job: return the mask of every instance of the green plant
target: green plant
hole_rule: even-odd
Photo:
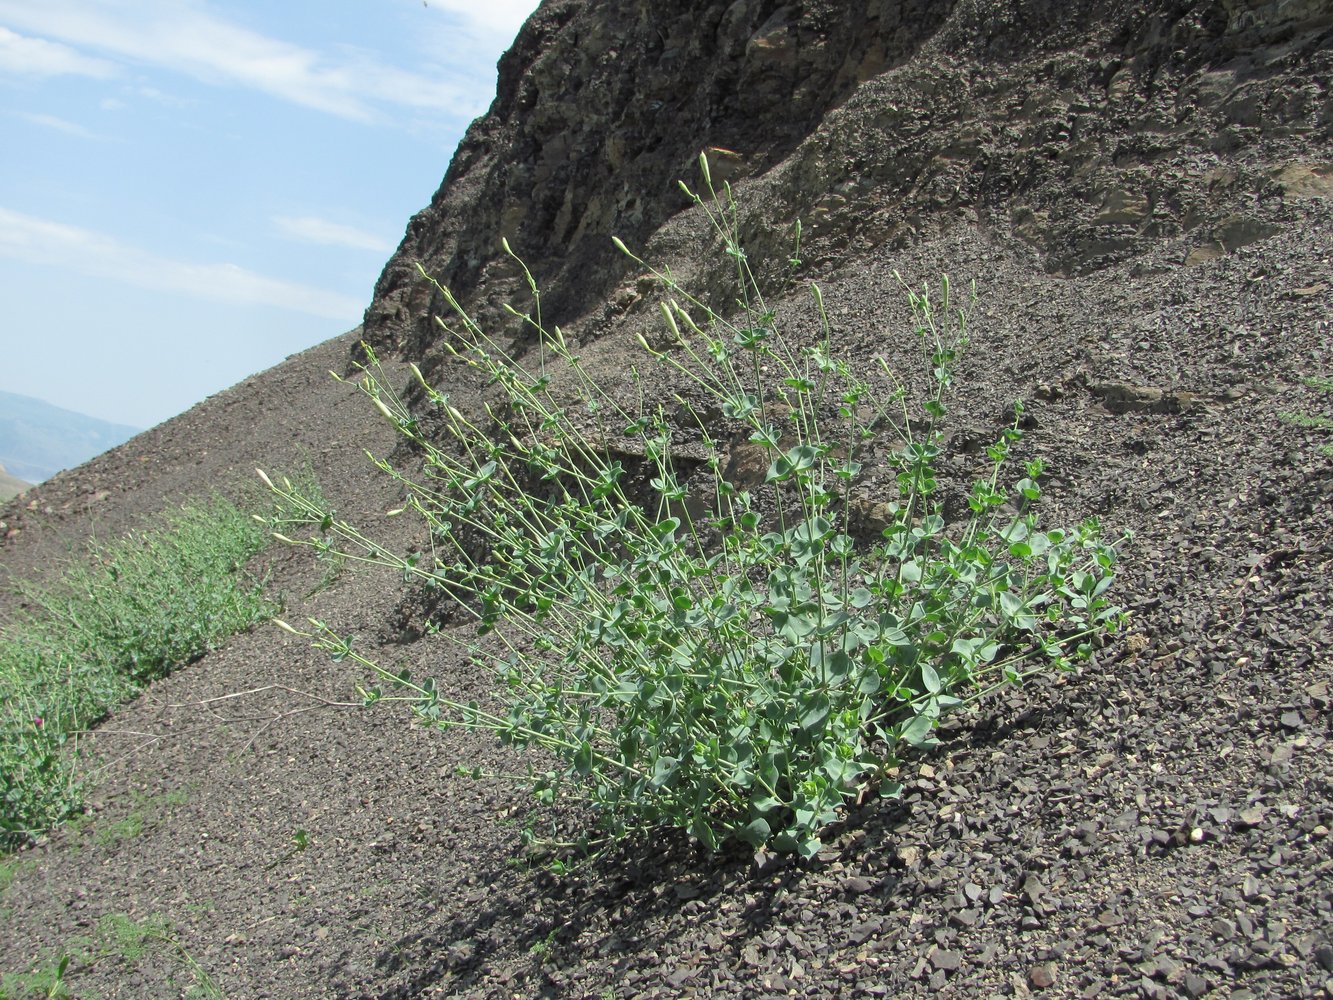
[[[70,955],[83,965],[91,967],[105,961],[115,961],[132,968],[137,966],[147,957],[164,949],[174,953],[190,974],[192,982],[184,995],[219,999],[224,995],[215,980],[186,949],[172,929],[170,921],[165,916],[153,915],[138,921],[124,913],[109,913],[100,918],[95,925],[92,936],[75,938],[68,943],[72,950],[64,959],[67,967]]]
[[[159,916],[150,917],[140,922],[123,913],[111,913],[99,918],[96,927],[96,953],[90,957],[90,962],[105,958],[115,958],[131,966],[136,965],[143,959],[155,942],[171,939],[168,920]]]
[[[551,929],[544,938],[534,941],[530,947],[529,951],[532,956],[543,962],[547,961],[552,956],[557,934],[557,929]]]
[[[296,828],[293,833],[291,839],[293,847],[272,861],[266,866],[266,870],[273,869],[305,851],[309,845],[309,836],[303,828]]]
[[[511,703],[501,712],[443,699],[434,683],[381,669],[322,621],[300,631],[335,656],[364,663],[389,685],[363,691],[367,704],[386,697],[410,701],[425,719],[492,731],[509,744],[542,748],[560,762],[530,775],[539,802],[575,797],[592,806],[604,836],[614,840],[661,825],[681,827],[710,849],[730,839],[811,856],[842,806],[871,789],[897,794],[891,775],[903,746],[930,747],[940,716],[1008,682],[1085,657],[1122,616],[1107,600],[1116,554],[1092,520],[1070,530],[1042,530],[1034,511],[1044,467],[1033,458],[1006,488],[1022,409],[991,445],[961,525],[946,524],[937,472],[956,359],[966,343],[966,314],[945,280],[937,293],[904,288],[925,371],[915,391],[886,364],[863,364],[837,355],[819,288],[810,286],[818,329],[801,341],[781,332],[740,243],[737,207],[709,187],[710,200],[690,195],[711,220],[735,279],[738,313],[731,318],[688,294],[668,272],[648,268],[665,289],[666,344],[641,346],[670,376],[675,396],[650,400],[650,380],[633,368],[628,393],[614,393],[595,379],[561,331],[543,325],[537,284],[523,267],[535,306],[516,315],[537,343],[524,359],[478,326],[446,288],[435,286],[456,314],[444,345],[495,389],[483,412],[465,414],[414,369],[429,406],[415,414],[391,388],[370,348],[359,386],[424,459],[420,477],[377,463],[406,487],[407,505],[430,530],[429,552],[403,557],[284,486],[269,486],[316,531],[298,542],[386,566],[443,592],[476,618],[483,640],[454,632],[478,661],[497,670]],[[892,491],[886,526],[874,544],[858,545],[850,527],[861,488]],[[746,449],[762,457],[756,477],[728,473],[729,458]],[[872,482],[869,459],[893,471],[889,483]]]
[[[23,874],[32,870],[36,867],[36,862],[29,860],[8,859],[0,862],[0,895],[7,891],[16,879]]]
[[[271,531],[281,532],[304,527],[306,522],[300,509],[291,505],[271,491],[265,491],[256,485],[253,489],[253,495],[246,495],[251,507],[257,509],[265,506],[265,492],[270,510],[266,515],[253,514],[254,519]],[[325,493],[312,464],[308,458],[303,467],[294,477],[282,477],[282,481],[289,492],[299,495],[331,517],[336,513]],[[305,595],[306,599],[327,589],[341,576],[346,567],[346,561],[342,553],[330,546],[315,546],[317,559],[326,567],[319,582]]]
[[[24,1000],[35,997],[51,1000],[62,1000],[73,996],[64,978],[72,957],[67,953],[61,950],[47,962],[23,974],[7,973],[0,977],[0,1000]]]
[[[1283,421],[1292,425],[1321,430],[1333,430],[1333,418],[1323,415],[1294,412],[1285,412],[1279,415]],[[1328,393],[1333,393],[1333,379],[1316,377],[1312,377],[1301,380],[1307,386]],[[1333,457],[1333,444],[1320,446],[1319,451],[1326,456]]]
[[[142,833],[145,822],[144,812],[136,810],[123,818],[106,826],[98,828],[94,836],[95,842],[102,847],[123,840],[135,839]]]
[[[0,632],[0,848],[33,837],[77,810],[81,801],[72,748],[80,733],[153,679],[219,645],[223,640],[272,614],[275,608],[264,599],[262,582],[246,573],[244,564],[268,542],[268,535],[250,516],[220,497],[166,514],[157,525],[107,544],[89,544],[90,563],[71,565],[53,585],[43,587],[21,582],[16,587],[33,610],[14,619]]]

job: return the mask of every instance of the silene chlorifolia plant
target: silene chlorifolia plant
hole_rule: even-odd
[[[987,472],[971,487],[962,523],[946,524],[936,473],[956,358],[966,343],[966,316],[948,284],[905,291],[913,336],[920,341],[928,391],[912,393],[883,361],[873,368],[835,355],[820,289],[809,287],[822,330],[800,346],[782,335],[738,238],[738,216],[729,186],[716,193],[703,163],[706,198],[680,185],[711,221],[735,278],[736,311],[726,313],[689,295],[673,277],[615,244],[661,283],[664,341],[639,340],[646,361],[667,367],[682,393],[664,405],[649,403],[637,368],[629,378],[637,392],[613,394],[595,379],[559,329],[543,326],[537,284],[519,260],[535,304],[529,313],[510,310],[538,342],[523,361],[474,322],[448,289],[436,285],[453,311],[445,346],[493,387],[495,402],[466,414],[414,370],[432,412],[430,433],[390,386],[370,349],[358,385],[424,459],[419,478],[377,461],[406,491],[405,511],[422,517],[432,542],[425,555],[393,553],[286,484],[272,486],[288,512],[279,537],[355,560],[387,565],[454,600],[477,624],[448,630],[504,686],[508,711],[447,701],[433,683],[385,671],[321,621],[299,632],[335,655],[364,663],[398,694],[366,689],[365,700],[407,699],[425,720],[492,731],[506,744],[543,749],[529,776],[539,802],[574,796],[590,806],[599,826],[586,842],[609,842],[664,825],[680,827],[711,850],[729,840],[810,857],[842,806],[872,791],[895,796],[894,772],[904,748],[928,747],[942,715],[1039,671],[1069,669],[1124,620],[1107,598],[1117,554],[1092,519],[1070,529],[1044,529],[1036,517],[1041,461],[1009,471],[1022,409],[987,449]],[[848,523],[869,466],[890,467],[897,482],[880,538],[858,545]],[[727,476],[729,442],[760,449],[767,469],[743,482]],[[692,431],[692,457],[683,459],[683,430]]]

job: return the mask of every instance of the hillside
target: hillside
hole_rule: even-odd
[[[72,468],[140,433],[138,429],[105,421],[49,404],[36,398],[0,391],[0,461],[10,473],[29,482],[41,482],[62,469]]]
[[[84,947],[65,973],[76,996],[179,997],[206,971],[228,997],[1312,997],[1333,996],[1333,805],[1332,465],[1318,430],[1291,426],[1281,415],[1326,405],[1300,379],[1330,373],[1333,237],[1333,14],[1325,4],[1198,0],[830,3],[546,0],[501,62],[496,103],[466,134],[432,203],[411,221],[358,330],[289,360],[35,490],[1,512],[0,568],[17,578],[44,574],[70,544],[251,474],[315,468],[336,510],[404,554],[428,543],[408,517],[384,517],[403,497],[361,450],[413,465],[368,401],[326,373],[348,371],[364,335],[412,399],[404,362],[415,361],[474,417],[487,390],[450,357],[432,316],[444,306],[413,270],[420,259],[520,353],[530,346],[501,304],[528,306],[504,236],[542,282],[542,311],[613,391],[662,334],[653,286],[609,245],[614,233],[707,298],[726,295],[727,259],[675,181],[695,181],[701,151],[734,184],[752,261],[768,277],[780,274],[796,219],[804,223],[799,278],[768,301],[785,327],[810,334],[816,322],[804,281],[820,282],[839,354],[909,372],[921,363],[899,281],[976,283],[970,345],[959,366],[944,466],[951,480],[969,481],[1018,398],[1027,400],[1023,456],[1046,461],[1042,513],[1055,525],[1095,514],[1111,534],[1131,530],[1115,591],[1132,624],[1079,671],[1002,690],[941,729],[942,747],[903,766],[901,799],[868,799],[835,825],[810,863],[732,849],[712,856],[673,831],[556,876],[524,852],[524,825],[567,832],[581,821],[569,808],[541,811],[517,785],[457,777],[459,767],[521,774],[533,759],[468,730],[422,728],[395,704],[358,708],[360,672],[271,627],[248,633],[158,683],[80,743],[98,769],[87,818],[22,852],[0,900],[0,971],[39,969],[114,913],[166,920],[173,943],[144,962]],[[297,551],[276,551],[264,566],[291,622],[314,616],[355,637],[356,648],[461,700],[493,698],[493,684],[449,640],[472,638],[391,575],[353,567],[331,575]],[[883,463],[869,471],[872,499],[895,489]],[[667,401],[680,389],[657,373],[644,390]]]
[[[14,476],[10,475],[4,467],[0,464],[0,502],[6,501],[30,487],[31,484]]]

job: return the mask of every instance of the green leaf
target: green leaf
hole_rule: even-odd
[[[819,452],[813,445],[803,444],[792,448],[783,455],[774,459],[766,473],[766,482],[781,482],[808,471],[815,466]]]
[[[758,400],[753,394],[745,393],[725,399],[722,405],[722,412],[728,419],[745,420],[758,410]]]
[[[719,845],[719,839],[711,824],[703,814],[697,814],[690,825],[689,832],[693,836],[710,851],[716,851]]]
[[[655,759],[650,785],[655,788],[660,788],[667,783],[675,772],[679,764],[679,760],[674,757],[663,755]]]
[[[760,817],[733,831],[736,838],[756,848],[762,848],[768,841],[771,831],[770,825],[764,818]]]
[[[934,724],[933,720],[923,715],[918,715],[902,728],[899,734],[901,740],[916,748],[927,748],[937,745],[938,741],[932,738]]]
[[[809,860],[815,857],[823,847],[822,840],[817,836],[811,836],[799,842],[796,848],[796,852],[803,860]]]
[[[934,694],[940,693],[942,686],[942,682],[935,668],[929,662],[922,662],[921,667],[922,682],[929,693]]]
[[[820,692],[802,704],[799,720],[800,728],[806,732],[812,732],[822,727],[828,718],[831,710],[830,698],[824,692]]]

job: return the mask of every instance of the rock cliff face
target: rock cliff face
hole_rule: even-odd
[[[482,314],[515,294],[515,273],[498,246],[504,236],[541,279],[548,318],[566,325],[603,306],[627,271],[607,237],[645,246],[685,204],[674,182],[695,177],[695,157],[709,149],[720,176],[748,189],[757,237],[800,218],[807,226],[809,261],[831,267],[885,245],[899,247],[960,225],[1030,247],[1044,272],[1083,275],[1167,243],[1176,263],[1196,265],[1278,232],[1306,200],[1333,198],[1329,78],[1333,8],[1319,0],[1024,0],[888,0],[852,5],[833,2],[548,0],[532,17],[500,64],[499,92],[491,110],[469,129],[431,206],[415,217],[380,280],[364,323],[368,338],[416,357],[430,354],[436,303],[415,270],[418,260]]]

